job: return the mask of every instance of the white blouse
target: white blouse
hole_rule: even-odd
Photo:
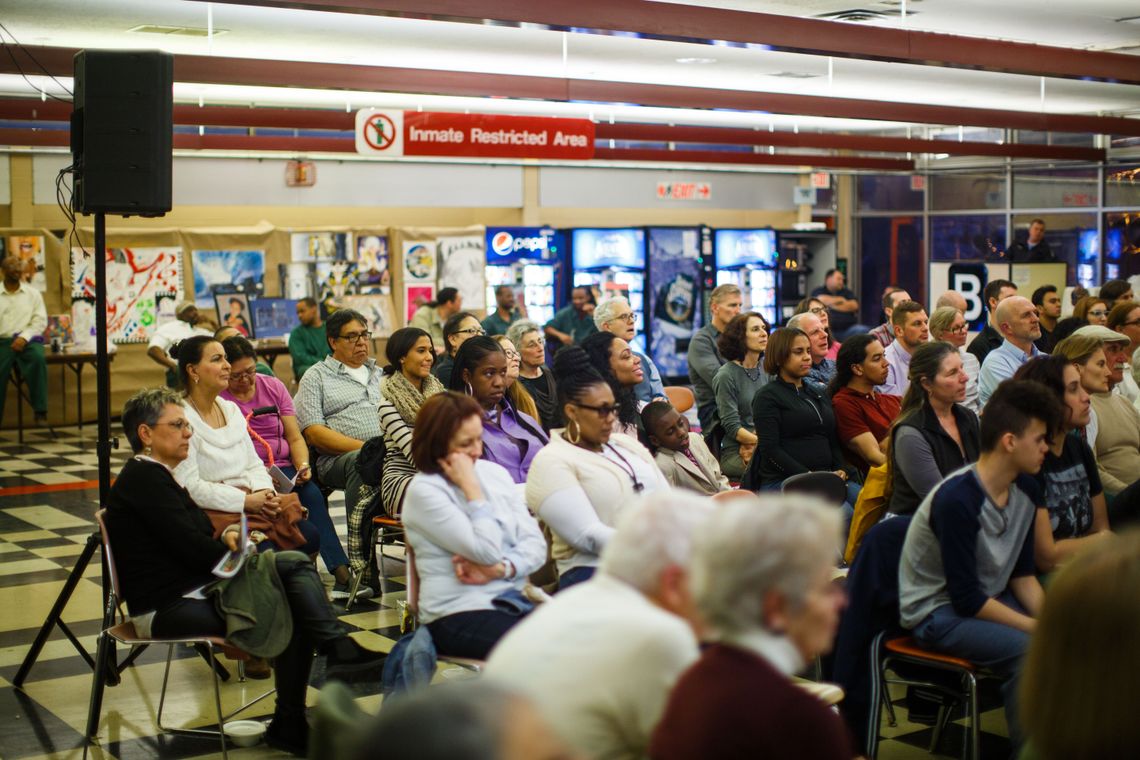
[[[194,502],[201,508],[229,512],[243,512],[246,492],[273,488],[272,480],[253,446],[244,417],[236,403],[219,397],[216,401],[224,415],[227,425],[218,429],[210,428],[187,399],[183,404],[187,418],[193,427],[188,458],[174,469],[174,475],[178,483],[186,488]]]

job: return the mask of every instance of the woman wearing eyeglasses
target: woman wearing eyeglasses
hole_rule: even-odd
[[[519,381],[526,389],[535,402],[538,412],[537,416],[546,432],[563,424],[558,410],[556,382],[550,367],[545,364],[546,341],[538,324],[528,320],[520,320],[511,325],[507,332],[507,337],[517,348],[520,356]]]
[[[1127,336],[1130,342],[1125,351],[1126,361],[1121,382],[1117,385],[1118,391],[1135,405],[1140,403],[1140,389],[1136,377],[1138,365],[1134,355],[1140,348],[1140,303],[1129,300],[1115,302],[1109,314],[1107,324],[1108,328]]]
[[[636,438],[640,421],[640,409],[645,405],[636,397],[636,388],[646,378],[640,358],[627,341],[609,332],[597,332],[583,340],[581,346],[586,352],[594,368],[608,383],[618,406],[617,431]]]
[[[446,351],[439,358],[432,370],[432,374],[446,386],[450,384],[452,369],[456,352],[462,343],[473,337],[486,335],[479,320],[469,312],[459,312],[448,318],[443,327],[442,333]]]
[[[601,552],[610,539],[623,509],[639,494],[670,488],[667,481],[656,465],[649,451],[632,437],[614,432],[620,408],[609,382],[597,371],[591,358],[582,347],[572,346],[563,348],[555,357],[554,372],[559,379],[559,402],[567,423],[564,429],[552,431],[551,443],[535,456],[527,479],[526,498],[528,507],[546,523],[553,535],[553,555],[560,573],[559,589],[587,580],[595,572]]]
[[[929,317],[930,340],[947,342],[957,350],[962,360],[962,369],[968,377],[965,400],[960,404],[976,414],[980,412],[980,405],[978,391],[978,382],[980,371],[980,364],[976,356],[966,350],[968,331],[968,325],[961,311],[951,305],[937,308]]]
[[[1084,320],[1091,325],[1107,326],[1109,309],[1108,302],[1102,298],[1094,296],[1085,296],[1074,306],[1073,315]]]
[[[506,379],[506,397],[514,407],[514,408],[536,420],[540,419],[539,414],[535,401],[522,383],[518,382],[521,368],[521,355],[512,341],[505,335],[500,334],[493,337],[507,356],[508,364]]]
[[[456,353],[449,389],[473,397],[484,411],[483,430],[483,458],[496,463],[506,469],[516,483],[524,483],[535,456],[549,440],[539,423],[533,417],[518,410],[506,397],[506,390],[509,361],[505,352],[494,339],[486,336],[476,336],[462,344]]]
[[[309,518],[320,534],[320,557],[336,580],[330,596],[334,600],[347,599],[351,581],[351,575],[347,558],[329,514],[327,501],[312,480],[309,451],[298,424],[292,398],[283,383],[274,377],[257,374],[257,354],[250,342],[239,335],[225,339],[222,343],[230,369],[227,387],[218,394],[220,398],[233,402],[247,421],[248,433],[264,466],[274,465],[296,483],[293,490],[309,513]]]
[[[841,344],[835,337],[830,327],[829,320],[829,311],[824,303],[816,298],[810,296],[801,300],[795,307],[794,314],[810,313],[818,317],[827,333],[828,341],[828,350],[825,358],[835,361]]]

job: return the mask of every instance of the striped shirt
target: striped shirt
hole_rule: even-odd
[[[386,513],[392,517],[399,517],[405,493],[417,471],[412,462],[411,448],[413,429],[404,419],[391,401],[385,399],[379,404],[378,417],[386,448],[381,477],[381,498]]]
[[[382,434],[376,411],[383,398],[380,389],[381,370],[374,359],[369,358],[363,366],[368,368],[368,384],[362,385],[342,362],[329,355],[310,368],[302,377],[295,400],[298,421],[302,431],[313,425],[324,426],[346,436],[363,442]],[[318,475],[324,477],[334,457],[323,455],[317,458]]]

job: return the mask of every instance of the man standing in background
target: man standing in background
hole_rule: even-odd
[[[295,380],[299,383],[306,370],[313,365],[321,361],[331,353],[316,300],[309,296],[298,301],[296,310],[300,325],[289,333],[288,348],[292,361]]]
[[[431,337],[437,355],[446,352],[446,345],[443,334],[443,326],[451,316],[461,311],[462,307],[462,296],[455,287],[445,287],[439,291],[436,300],[419,307],[414,314],[408,325],[428,332]]]
[[[812,291],[811,296],[821,301],[829,309],[829,323],[833,336],[840,341],[854,334],[869,332],[869,328],[865,325],[859,324],[859,304],[853,291],[845,287],[845,274],[838,269],[831,269],[826,272],[824,285]]]
[[[507,331],[511,324],[526,317],[525,311],[516,306],[516,295],[511,285],[498,285],[495,290],[496,308],[480,323],[488,336],[506,335]]]
[[[1044,220],[1036,218],[1030,222],[1026,242],[1018,240],[1009,245],[1009,260],[1014,263],[1047,263],[1056,262],[1057,260],[1049,245],[1044,239],[1046,226]]]
[[[724,284],[714,289],[709,295],[710,311],[710,321],[695,332],[690,342],[687,358],[689,379],[693,386],[702,435],[708,440],[716,419],[716,404],[712,381],[718,370],[725,362],[717,347],[717,340],[730,321],[740,313],[742,304],[741,289],[735,284]]]
[[[47,418],[47,373],[43,342],[43,334],[47,325],[47,315],[43,299],[39,292],[23,280],[24,264],[17,255],[9,255],[0,264],[3,271],[3,287],[0,291],[0,416],[2,416],[10,374],[14,365],[19,367],[20,374],[27,385],[36,423],[44,423]]]

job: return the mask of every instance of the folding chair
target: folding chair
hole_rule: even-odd
[[[345,606],[345,612],[349,611],[354,602],[366,571],[376,557],[377,547],[379,547],[379,567],[381,580],[387,577],[384,567],[385,554],[383,550],[386,535],[398,536],[402,537],[404,533],[403,525],[399,519],[385,516],[374,516],[372,522],[375,534],[369,543],[370,547],[366,568],[360,572],[356,573]]]
[[[402,605],[401,632],[415,628],[418,611],[418,602],[419,580],[415,564],[414,551],[410,545],[406,545],[406,599]],[[437,661],[453,664],[476,673],[481,673],[485,663],[481,660],[437,654]]]
[[[693,391],[689,388],[685,386],[665,386],[664,392],[670,403],[679,413],[683,414],[692,408],[695,403],[695,397]]]
[[[164,733],[184,735],[219,737],[223,758],[228,758],[226,739],[222,729],[226,721],[274,693],[277,689],[271,689],[227,714],[222,714],[218,666],[214,657],[216,651],[238,661],[239,680],[244,681],[244,661],[250,659],[250,655],[219,637],[211,636],[189,636],[169,638],[144,637],[138,633],[134,624],[124,612],[120,585],[105,519],[106,509],[100,509],[95,514],[102,536],[104,551],[111,587],[108,606],[113,608],[113,615],[119,622],[109,627],[100,634],[132,648],[153,645],[168,645],[168,651],[156,719],[157,726]],[[212,671],[215,709],[218,719],[218,730],[178,728],[167,727],[161,723],[175,646],[180,644],[203,648]],[[97,680],[103,675],[97,671],[94,676]]]

